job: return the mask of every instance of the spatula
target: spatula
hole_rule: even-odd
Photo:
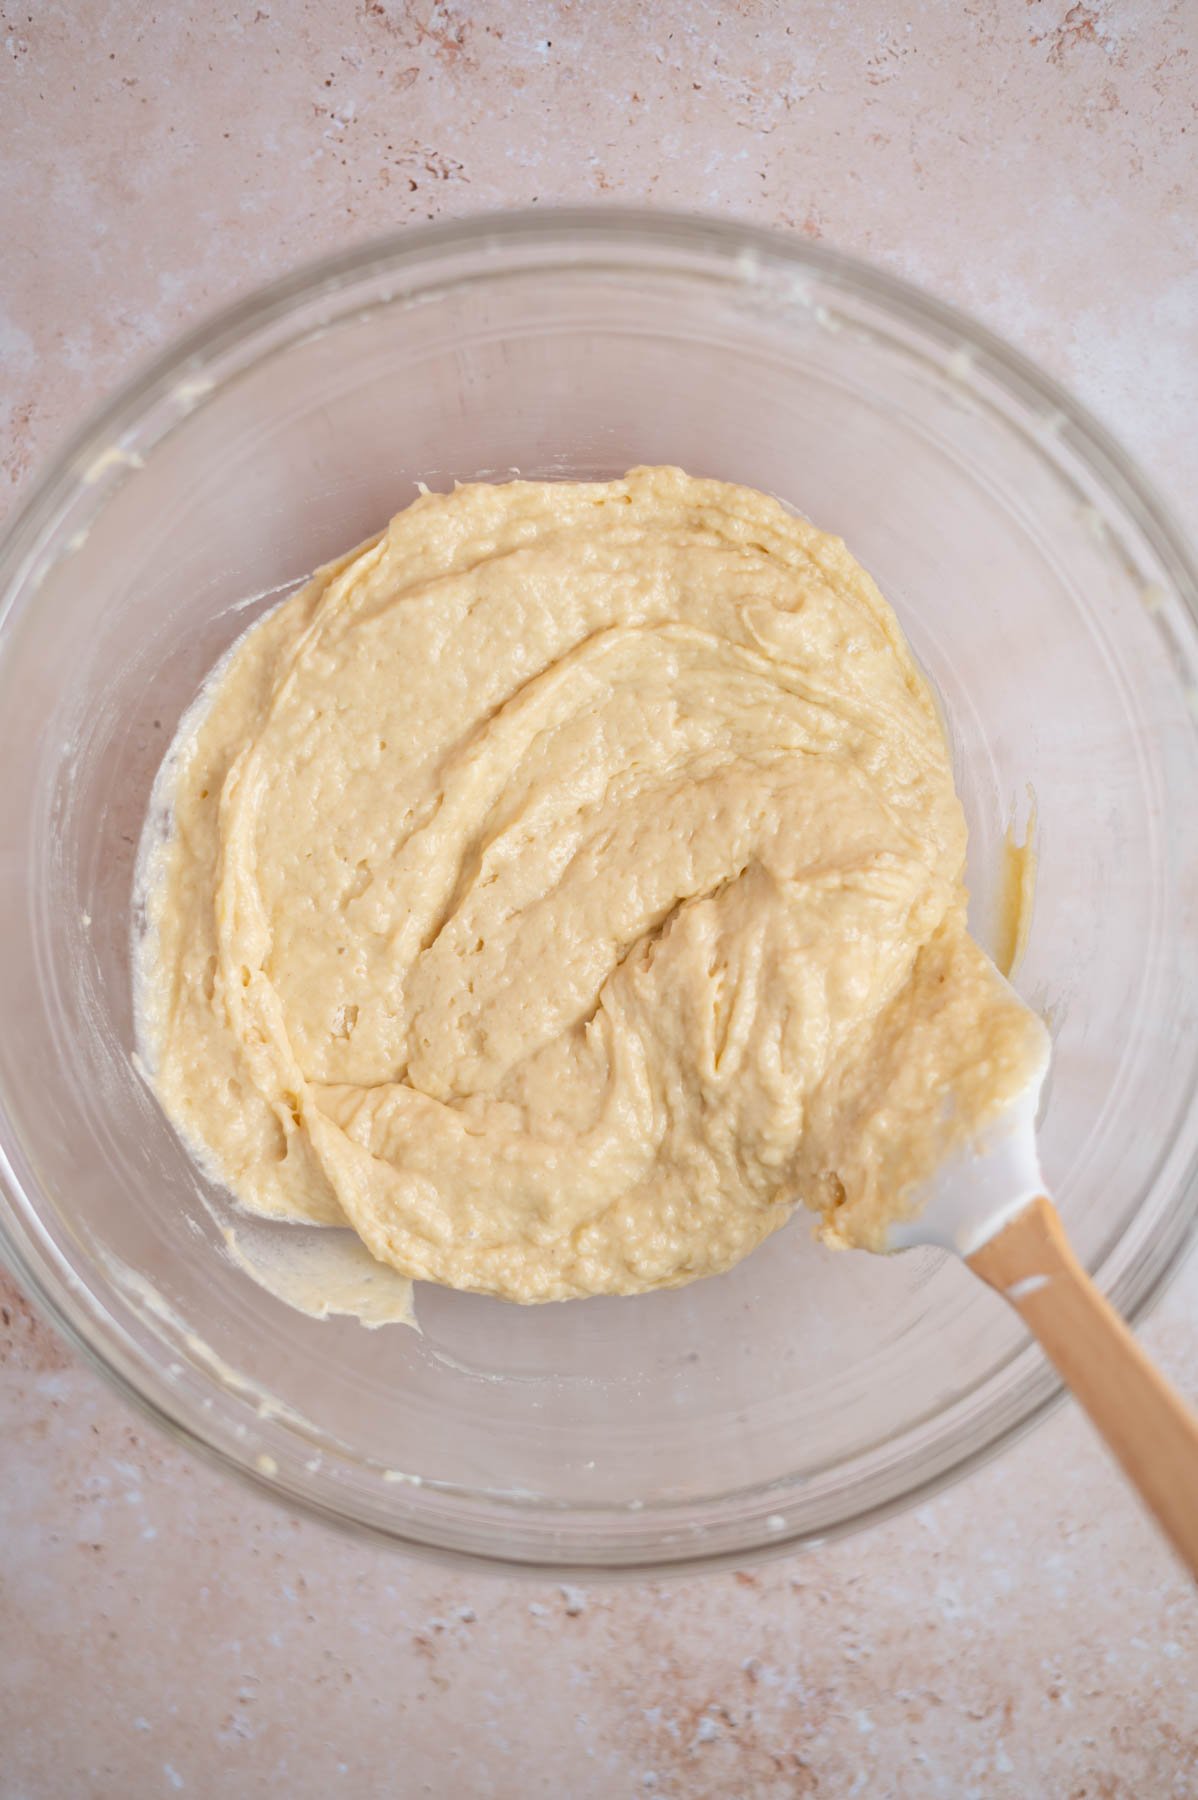
[[[1047,1068],[1047,1055],[1013,1104],[974,1145],[942,1166],[926,1192],[926,1202],[918,1215],[891,1228],[890,1243],[895,1250],[923,1244],[950,1249],[1015,1309],[1089,1416],[1189,1570],[1198,1577],[1198,1418],[1150,1361],[1117,1313],[1099,1292],[1074,1255],[1040,1172],[1035,1126],[1037,1107]]]

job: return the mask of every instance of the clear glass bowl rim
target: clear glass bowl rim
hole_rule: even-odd
[[[1185,608],[1198,644],[1198,556],[1150,481],[1107,429],[1058,382],[968,314],[869,262],[817,242],[739,221],[678,211],[591,205],[474,214],[448,222],[402,228],[348,250],[310,261],[218,310],[134,371],[55,453],[0,536],[0,646],[22,586],[28,603],[37,596],[29,567],[100,456],[132,431],[184,380],[199,381],[240,345],[311,302],[385,275],[428,278],[438,263],[472,251],[498,269],[506,250],[540,250],[566,267],[586,267],[589,246],[706,255],[732,281],[743,282],[746,256],[758,266],[856,293],[950,350],[965,347],[1016,403],[1056,415],[1073,453],[1146,539]],[[37,1241],[37,1208],[20,1183],[0,1140],[0,1258],[63,1335],[127,1402],[191,1451],[286,1505],[355,1535],[439,1561],[531,1576],[645,1577],[737,1566],[814,1546],[920,1503],[998,1455],[1046,1417],[1065,1395],[1048,1364],[1041,1365],[993,1435],[902,1491],[852,1513],[830,1527],[757,1536],[732,1549],[669,1551],[658,1560],[533,1560],[439,1545],[325,1505],[297,1485],[266,1474],[205,1435],[199,1419],[162,1406],[136,1379],[137,1358],[116,1342],[100,1343],[102,1317],[83,1306]],[[1154,1306],[1198,1235],[1198,1168],[1190,1168],[1178,1186],[1169,1245],[1125,1310],[1133,1324]]]

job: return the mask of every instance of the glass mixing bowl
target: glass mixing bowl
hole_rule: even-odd
[[[915,1499],[1006,1443],[1054,1398],[1057,1383],[1011,1314],[958,1264],[929,1250],[883,1259],[824,1251],[803,1214],[730,1274],[665,1294],[525,1308],[427,1287],[417,1293],[421,1331],[308,1318],[267,1295],[224,1252],[228,1202],[203,1182],[160,1113],[132,1057],[130,956],[133,861],[158,761],[207,670],[250,620],[324,560],[373,532],[425,484],[524,476],[609,477],[636,463],[671,462],[766,489],[845,538],[893,603],[942,700],[969,831],[975,932],[995,944],[1007,824],[1034,804],[1040,878],[1018,986],[1051,1023],[1056,1052],[1043,1121],[1043,1162],[1078,1250],[1104,1291],[1135,1317],[1176,1262],[1194,1223],[1198,1084],[1198,610],[1192,557],[1139,473],[1074,401],[984,330],[890,277],[797,239],[670,215],[591,211],[519,215],[413,231],[305,270],[222,314],[149,368],[106,407],[49,470],[3,546],[0,600],[0,1129],[4,1247],[19,1279],[118,1386],[168,1428],[287,1502],[406,1546],[544,1569],[647,1569],[706,1564],[814,1541]]]

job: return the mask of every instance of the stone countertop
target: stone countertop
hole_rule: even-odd
[[[199,8],[121,0],[4,0],[0,67],[3,277],[0,281],[0,491],[9,506],[58,439],[140,358],[211,308],[303,258],[404,223],[517,204],[609,199],[718,210],[855,250],[965,306],[1068,382],[1136,452],[1192,531],[1198,530],[1198,178],[1198,10],[1190,0],[913,0],[908,23],[884,0],[641,4],[555,0],[257,0]],[[864,1535],[748,1573],[581,1590],[446,1571],[329,1534],[198,1465],[127,1412],[6,1283],[0,1296],[0,1798],[241,1794],[668,1797],[916,1796],[1146,1800],[1198,1794],[1198,1611],[1192,1590],[1072,1407],[966,1483]],[[1198,1389],[1198,1261],[1190,1261],[1144,1330],[1146,1344],[1182,1388]]]

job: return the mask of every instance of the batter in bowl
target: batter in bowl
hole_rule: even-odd
[[[877,1247],[937,1162],[1008,1103],[1041,1053],[1041,1032],[966,933],[965,828],[935,707],[887,603],[844,547],[759,493],[661,467],[602,484],[512,482],[423,495],[373,541],[330,566],[254,627],[215,676],[163,773],[173,829],[146,867],[148,921],[137,982],[143,1052],[165,1110],[207,1168],[255,1214],[353,1227],[373,1256],[409,1276],[528,1302],[666,1287],[730,1268],[803,1204],[818,1213],[828,1242]]]

